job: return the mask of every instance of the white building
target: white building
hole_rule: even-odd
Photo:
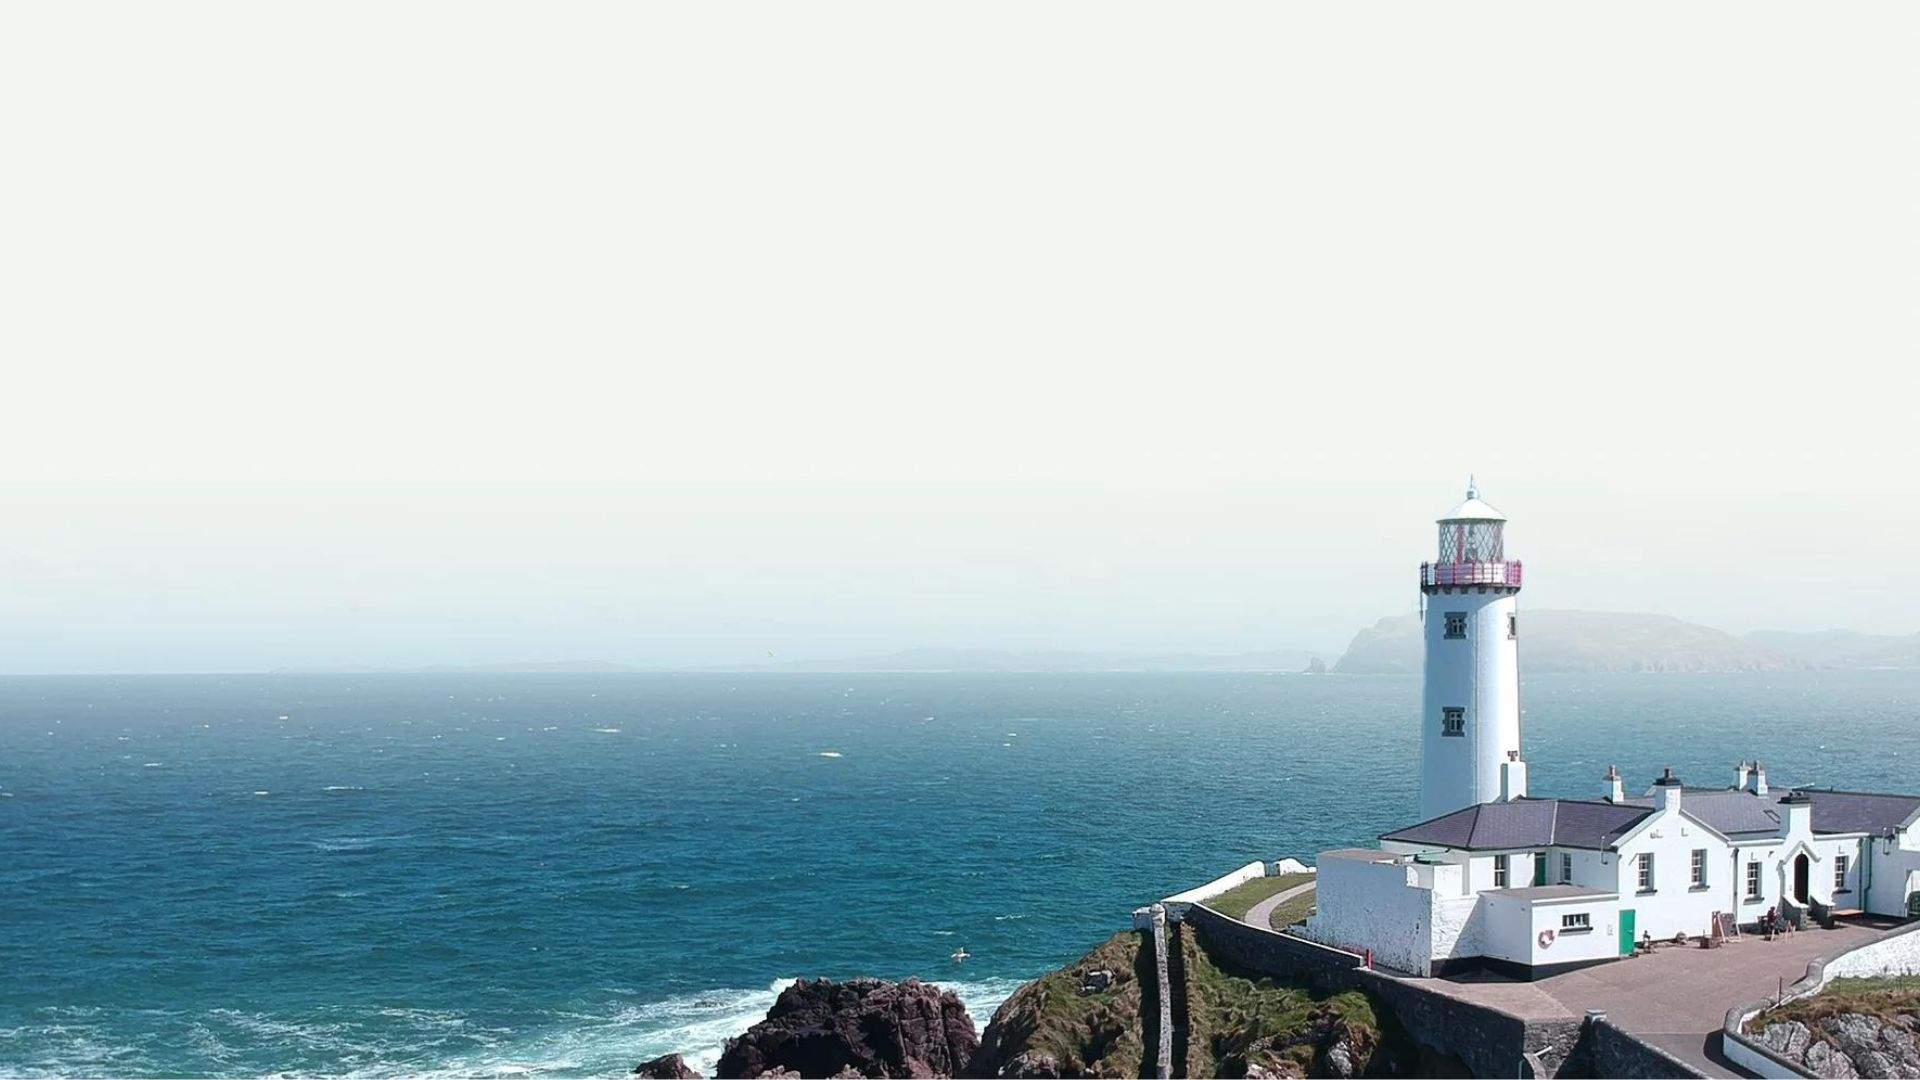
[[[1763,766],[1742,762],[1729,788],[1687,788],[1668,771],[1644,795],[1628,797],[1618,771],[1611,768],[1596,799],[1531,798],[1526,794],[1526,768],[1520,753],[1514,598],[1520,583],[1519,564],[1504,559],[1501,517],[1469,492],[1469,500],[1441,519],[1443,562],[1421,567],[1428,629],[1422,719],[1422,803],[1444,808],[1419,823],[1382,835],[1380,848],[1323,852],[1319,859],[1316,912],[1303,929],[1308,938],[1372,955],[1378,964],[1426,976],[1481,966],[1528,978],[1624,956],[1638,940],[1709,935],[1719,915],[1749,927],[1771,908],[1790,918],[1920,914],[1920,796],[1871,794],[1808,788],[1770,790]]]

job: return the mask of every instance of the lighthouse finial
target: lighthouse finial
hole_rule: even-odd
[[[1473,475],[1474,474],[1470,474],[1467,490],[1467,498],[1472,499],[1477,498],[1477,489]]]

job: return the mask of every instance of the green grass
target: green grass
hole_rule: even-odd
[[[1204,902],[1207,907],[1235,919],[1242,919],[1254,905],[1282,891],[1314,880],[1314,874],[1295,874],[1255,878]],[[1281,906],[1283,910],[1295,907],[1305,900],[1305,908],[1311,908],[1311,897],[1302,897]],[[1280,920],[1278,909],[1274,921],[1275,925],[1285,925],[1292,920]]]
[[[1856,979],[1846,978],[1836,979],[1818,994],[1789,1004],[1766,1014],[1758,1021],[1761,1025],[1795,1019],[1812,1027],[1822,1019],[1844,1013],[1860,1013],[1891,1021],[1900,1015],[1920,1015],[1920,977],[1902,976],[1898,977]]]
[[[1142,1021],[1143,1008],[1151,1005],[1157,1022],[1157,1007],[1142,987],[1153,982],[1152,949],[1141,947],[1145,932],[1127,931],[1113,936],[1077,961],[1022,987],[996,1014],[1004,1030],[999,1033],[1005,1044],[1053,1058],[1065,1075],[1096,1077],[1133,1077],[1151,1074],[1153,1063],[1148,1060]],[[1117,979],[1106,991],[1081,995],[1079,972],[1101,968],[1113,972]]]
[[[1191,1076],[1244,1076],[1252,1065],[1280,1075],[1311,1075],[1319,1049],[1339,1034],[1353,1049],[1356,1066],[1363,1069],[1389,1037],[1371,999],[1357,990],[1324,996],[1268,978],[1235,973],[1212,956],[1189,930],[1180,935],[1187,980],[1189,1026],[1186,1067]],[[1405,1049],[1396,1045],[1388,1054]]]

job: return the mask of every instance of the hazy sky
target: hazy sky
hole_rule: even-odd
[[[1530,569],[1523,605],[1664,611],[1725,627],[1920,631],[1920,318],[1920,10],[1910,5],[920,5],[44,4],[0,9],[0,402],[0,671],[227,670],[305,664],[587,659],[678,664],[849,655],[920,645],[1172,649],[1338,648],[1359,624],[1411,606],[1433,519],[1476,472]]]

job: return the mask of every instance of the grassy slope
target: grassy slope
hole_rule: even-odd
[[[1327,1047],[1340,1040],[1351,1048],[1356,1069],[1364,1072],[1377,1051],[1397,1052],[1404,1047],[1383,1047],[1384,1031],[1398,1025],[1383,1022],[1373,1002],[1359,990],[1324,996],[1268,978],[1238,974],[1203,948],[1189,928],[1183,928],[1179,938],[1185,962],[1188,1002],[1187,1072],[1193,1076],[1244,1076],[1252,1063],[1283,1075],[1315,1075],[1317,1063]]]
[[[1920,976],[1866,979],[1836,979],[1818,994],[1789,1004],[1766,1014],[1761,1023],[1768,1024],[1795,1020],[1816,1028],[1821,1019],[1845,1013],[1858,1013],[1892,1021],[1902,1014],[1920,1015]]]
[[[1174,929],[1186,975],[1186,1000],[1176,1004],[1176,1025],[1185,1018],[1185,1075],[1196,1076],[1243,1076],[1251,1063],[1282,1074],[1312,1075],[1321,1070],[1325,1050],[1338,1041],[1350,1047],[1356,1070],[1371,1074],[1406,1073],[1417,1056],[1394,1018],[1360,991],[1324,996],[1270,979],[1239,974],[1202,947],[1189,926]],[[1021,1053],[1051,1058],[1065,1075],[1128,1077],[1152,1074],[1153,1063],[1148,1049],[1157,1020],[1150,948],[1142,948],[1146,933],[1130,931],[1117,934],[1075,962],[1021,988],[995,1015],[986,1039],[1002,1068]],[[1120,977],[1108,991],[1081,995],[1081,971],[1109,969]]]
[[[1142,985],[1151,1000],[1153,975],[1150,948],[1142,949],[1143,932],[1120,932],[1073,963],[1023,986],[996,1012],[987,1036],[1004,1064],[1022,1052],[1053,1058],[1064,1075],[1125,1078],[1151,1074],[1141,1021]],[[1107,991],[1081,995],[1079,972],[1103,969],[1115,973],[1116,981]]]
[[[1310,874],[1289,874],[1256,878],[1206,901],[1206,906],[1235,919],[1242,919],[1255,904],[1289,888],[1314,880],[1314,876]]]

